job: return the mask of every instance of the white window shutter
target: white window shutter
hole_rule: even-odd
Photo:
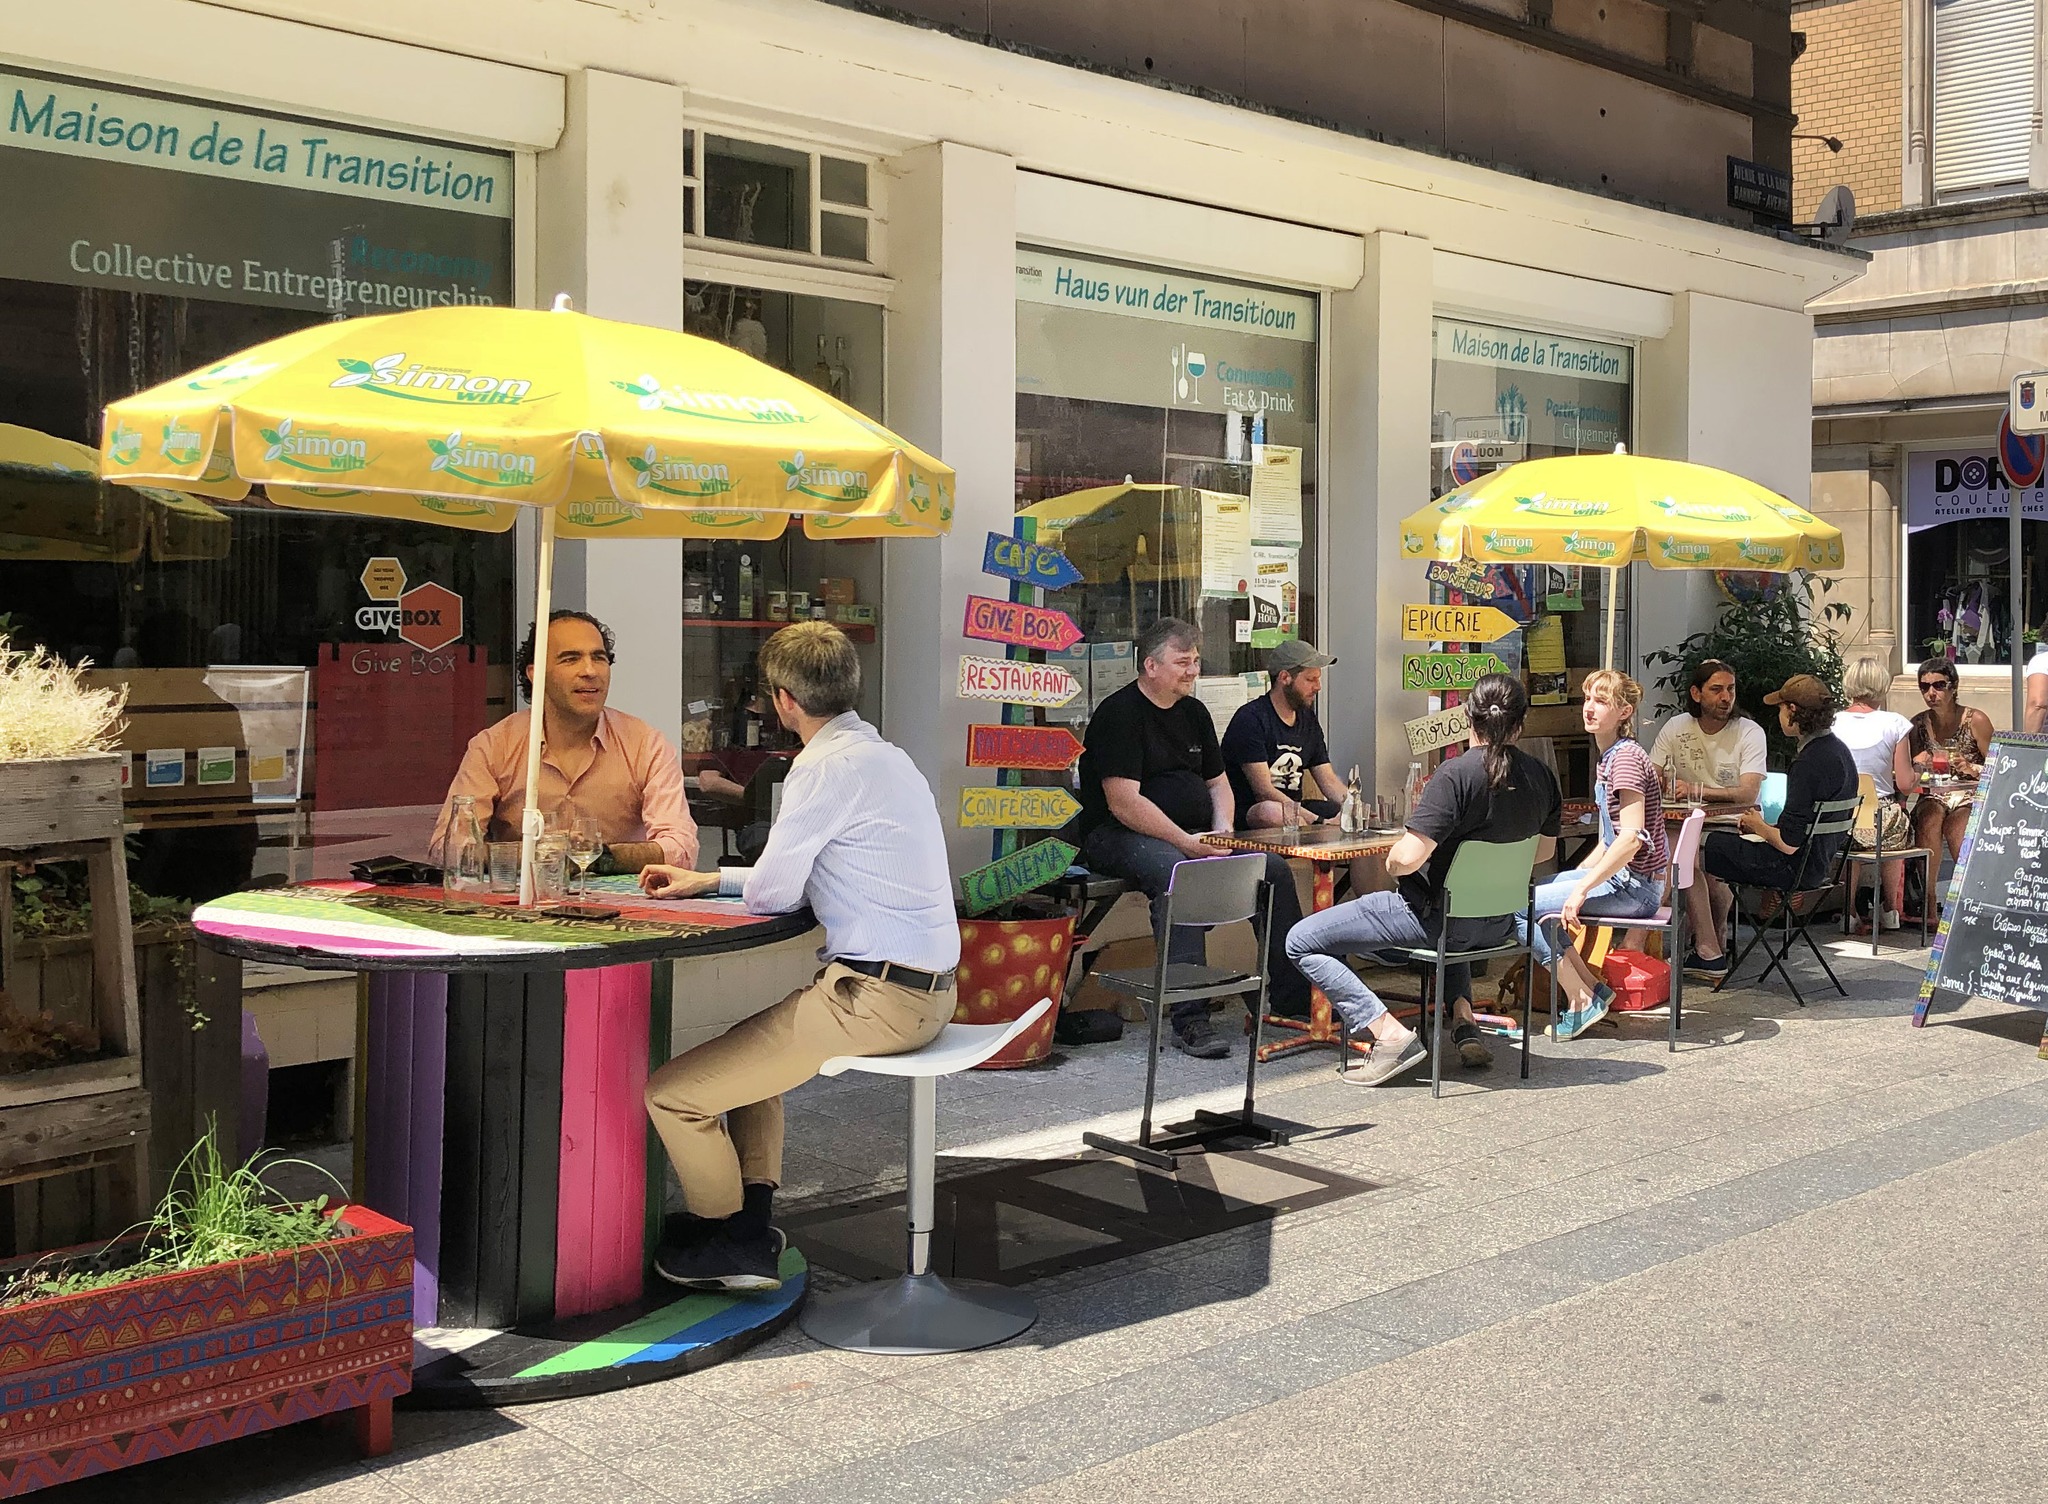
[[[1934,0],[1934,105],[1933,150],[1934,187],[1937,194],[2026,182],[2029,176],[2031,100],[2036,0]]]

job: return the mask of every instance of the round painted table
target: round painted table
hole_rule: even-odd
[[[800,935],[815,926],[810,913],[750,917],[736,900],[650,901],[624,878],[593,880],[591,900],[620,910],[610,921],[547,919],[494,895],[450,903],[439,889],[330,882],[238,893],[199,907],[192,919],[205,944],[226,956],[359,974],[358,1199],[415,1229],[414,1319],[419,1345],[411,1405],[456,1407],[559,1398],[637,1384],[720,1361],[793,1320],[808,1283],[801,1254],[786,1252],[781,1291],[749,1296],[683,1292],[650,1276],[648,1259],[663,1217],[666,1162],[641,1098],[651,1068],[669,1058],[673,960],[740,951]]]

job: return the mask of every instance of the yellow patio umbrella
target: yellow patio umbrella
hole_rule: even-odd
[[[1401,549],[1403,557],[1516,564],[1590,565],[1618,571],[1637,558],[1658,569],[1729,569],[1774,572],[1838,570],[1843,565],[1842,533],[1785,497],[1743,477],[1706,466],[1629,454],[1619,445],[1612,454],[1563,456],[1513,463],[1451,493],[1402,520]],[[1607,591],[1606,661],[1612,665],[1617,591]]]
[[[123,483],[165,484],[234,502],[259,483],[277,505],[502,532],[522,506],[540,510],[535,621],[549,618],[554,547],[558,536],[774,538],[799,516],[813,537],[936,537],[950,529],[955,475],[940,462],[819,389],[726,346],[684,333],[588,317],[558,298],[553,312],[470,305],[322,323],[248,349],[206,369],[108,406],[101,443],[104,474]],[[531,805],[525,824],[521,902],[531,901],[531,847],[543,816]],[[541,717],[532,717],[526,786],[538,787]]]
[[[114,491],[101,484],[98,453],[86,445],[17,425],[0,424],[0,559],[32,559],[40,561],[130,563],[140,557],[146,539],[154,556],[162,561],[225,557],[230,543],[231,523],[224,514],[194,497],[159,488],[136,488],[140,501],[126,491]]]

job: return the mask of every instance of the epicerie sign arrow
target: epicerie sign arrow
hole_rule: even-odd
[[[1062,651],[1082,639],[1082,630],[1066,613],[1052,609],[970,595],[967,599],[962,634],[971,638],[1048,651]]]
[[[1465,708],[1461,705],[1405,723],[1404,727],[1412,755],[1419,756],[1433,750],[1468,738],[1471,731],[1469,716]]]
[[[1455,606],[1405,603],[1402,608],[1402,636],[1409,641],[1492,642],[1517,629],[1518,625],[1511,617],[1491,606]]]
[[[987,535],[982,569],[986,573],[1044,589],[1058,589],[1081,583],[1082,573],[1059,551],[1051,547],[992,532]]]
[[[971,767],[1060,771],[1067,769],[1083,749],[1082,743],[1064,726],[1033,727],[986,724],[974,724],[968,728],[966,763]]]
[[[1050,707],[1061,706],[1080,692],[1080,684],[1070,672],[1058,666],[1009,660],[994,660],[964,654],[958,662],[958,696],[965,698]]]
[[[1046,839],[1023,848],[984,867],[965,873],[959,881],[964,907],[970,915],[978,915],[1010,899],[1042,887],[1061,878],[1079,854],[1073,846],[1055,839]]]
[[[976,786],[961,789],[959,825],[970,828],[1054,829],[1066,825],[1081,808],[1078,802],[1066,789],[1054,787],[1006,786],[994,787]]]
[[[1511,672],[1510,667],[1497,655],[1489,652],[1468,654],[1404,653],[1401,664],[1401,686],[1404,690],[1434,692],[1471,689],[1484,674]]]

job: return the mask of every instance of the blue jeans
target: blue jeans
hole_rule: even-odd
[[[1288,935],[1287,956],[1328,998],[1351,1031],[1360,1032],[1387,1011],[1384,1004],[1344,961],[1344,956],[1404,951],[1435,945],[1436,937],[1397,892],[1374,892],[1304,917]],[[1448,940],[1452,948],[1484,946],[1504,938],[1506,925],[1500,920],[1454,925]],[[1471,966],[1452,963],[1445,969],[1445,1004],[1471,996]]]
[[[1164,943],[1169,964],[1205,964],[1205,932],[1197,927],[1176,926],[1170,938],[1161,934],[1166,912],[1165,898],[1175,864],[1188,859],[1166,842],[1111,822],[1097,827],[1082,841],[1081,862],[1091,871],[1124,879],[1150,897],[1156,943]],[[1266,951],[1269,1009],[1300,1013],[1308,1008],[1308,982],[1287,960],[1286,939],[1301,917],[1292,871],[1282,857],[1267,855],[1266,879],[1273,884],[1270,931]],[[1208,1008],[1206,999],[1174,1004],[1170,1016],[1176,1025]]]
[[[1582,916],[1589,919],[1644,918],[1655,914],[1662,905],[1662,886],[1625,868],[1594,888],[1580,907]],[[1537,923],[1531,946],[1537,960],[1547,967],[1556,959],[1557,947],[1551,936],[1556,930],[1541,923],[1546,916],[1558,915],[1581,879],[1577,870],[1559,873],[1534,889],[1534,912]],[[1514,923],[1518,939],[1528,939],[1526,921],[1518,915]]]

